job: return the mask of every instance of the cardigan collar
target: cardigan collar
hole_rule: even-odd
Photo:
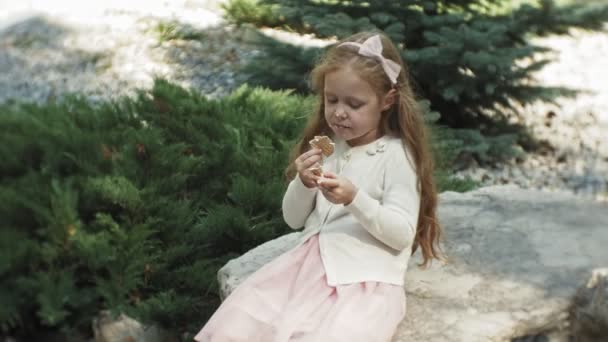
[[[354,154],[364,153],[369,156],[373,156],[379,153],[383,153],[386,149],[386,144],[389,138],[387,135],[383,135],[383,136],[369,143],[361,145],[355,146],[351,146],[343,139],[334,139],[336,142],[336,146],[339,153],[343,158],[348,159]]]

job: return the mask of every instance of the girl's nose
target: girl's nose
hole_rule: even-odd
[[[335,112],[335,116],[338,118],[342,119],[346,118],[346,113],[344,109],[340,107],[338,107]]]

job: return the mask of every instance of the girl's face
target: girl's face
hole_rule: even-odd
[[[355,71],[347,67],[330,72],[325,75],[324,86],[324,100],[325,118],[330,127],[337,136],[346,140],[350,146],[357,146],[369,143],[379,138],[381,133],[379,128],[382,111],[388,109],[394,102],[394,96],[395,90],[391,90],[384,98],[380,104],[375,93],[369,84],[358,76]]]

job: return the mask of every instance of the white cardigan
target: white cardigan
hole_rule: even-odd
[[[323,170],[342,175],[351,181],[358,189],[355,199],[347,206],[334,204],[328,201],[317,188],[307,188],[297,175],[289,184],[282,202],[283,218],[292,229],[305,228],[297,248],[311,236],[320,232],[319,239],[321,257],[326,271],[328,284],[332,286],[367,281],[377,281],[399,285],[403,285],[417,224],[420,201],[414,162],[399,138],[384,136],[373,142],[365,145],[351,147],[343,140],[332,137],[336,144],[334,153],[323,161]]]

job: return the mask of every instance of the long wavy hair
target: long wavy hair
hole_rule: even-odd
[[[446,260],[439,244],[443,237],[442,229],[438,222],[436,213],[437,203],[437,195],[433,175],[434,163],[428,140],[428,132],[424,123],[422,112],[418,105],[410,80],[408,70],[393,42],[383,32],[360,32],[331,45],[319,59],[310,74],[310,85],[318,100],[300,138],[290,153],[289,164],[285,171],[286,182],[292,180],[297,172],[294,161],[300,155],[309,149],[308,141],[319,135],[332,135],[333,133],[325,119],[324,110],[324,82],[326,74],[346,66],[353,70],[374,89],[379,102],[392,88],[397,90],[395,103],[389,108],[382,112],[380,128],[382,134],[399,137],[413,157],[418,181],[417,185],[420,196],[420,207],[415,239],[412,249],[412,254],[421,246],[423,262],[419,267],[428,267],[427,263],[433,259]],[[383,48],[383,56],[396,62],[402,67],[397,79],[397,85],[393,86],[379,63],[371,58],[359,55],[355,49],[337,46],[347,41],[362,43],[367,39],[376,34],[380,35]]]

